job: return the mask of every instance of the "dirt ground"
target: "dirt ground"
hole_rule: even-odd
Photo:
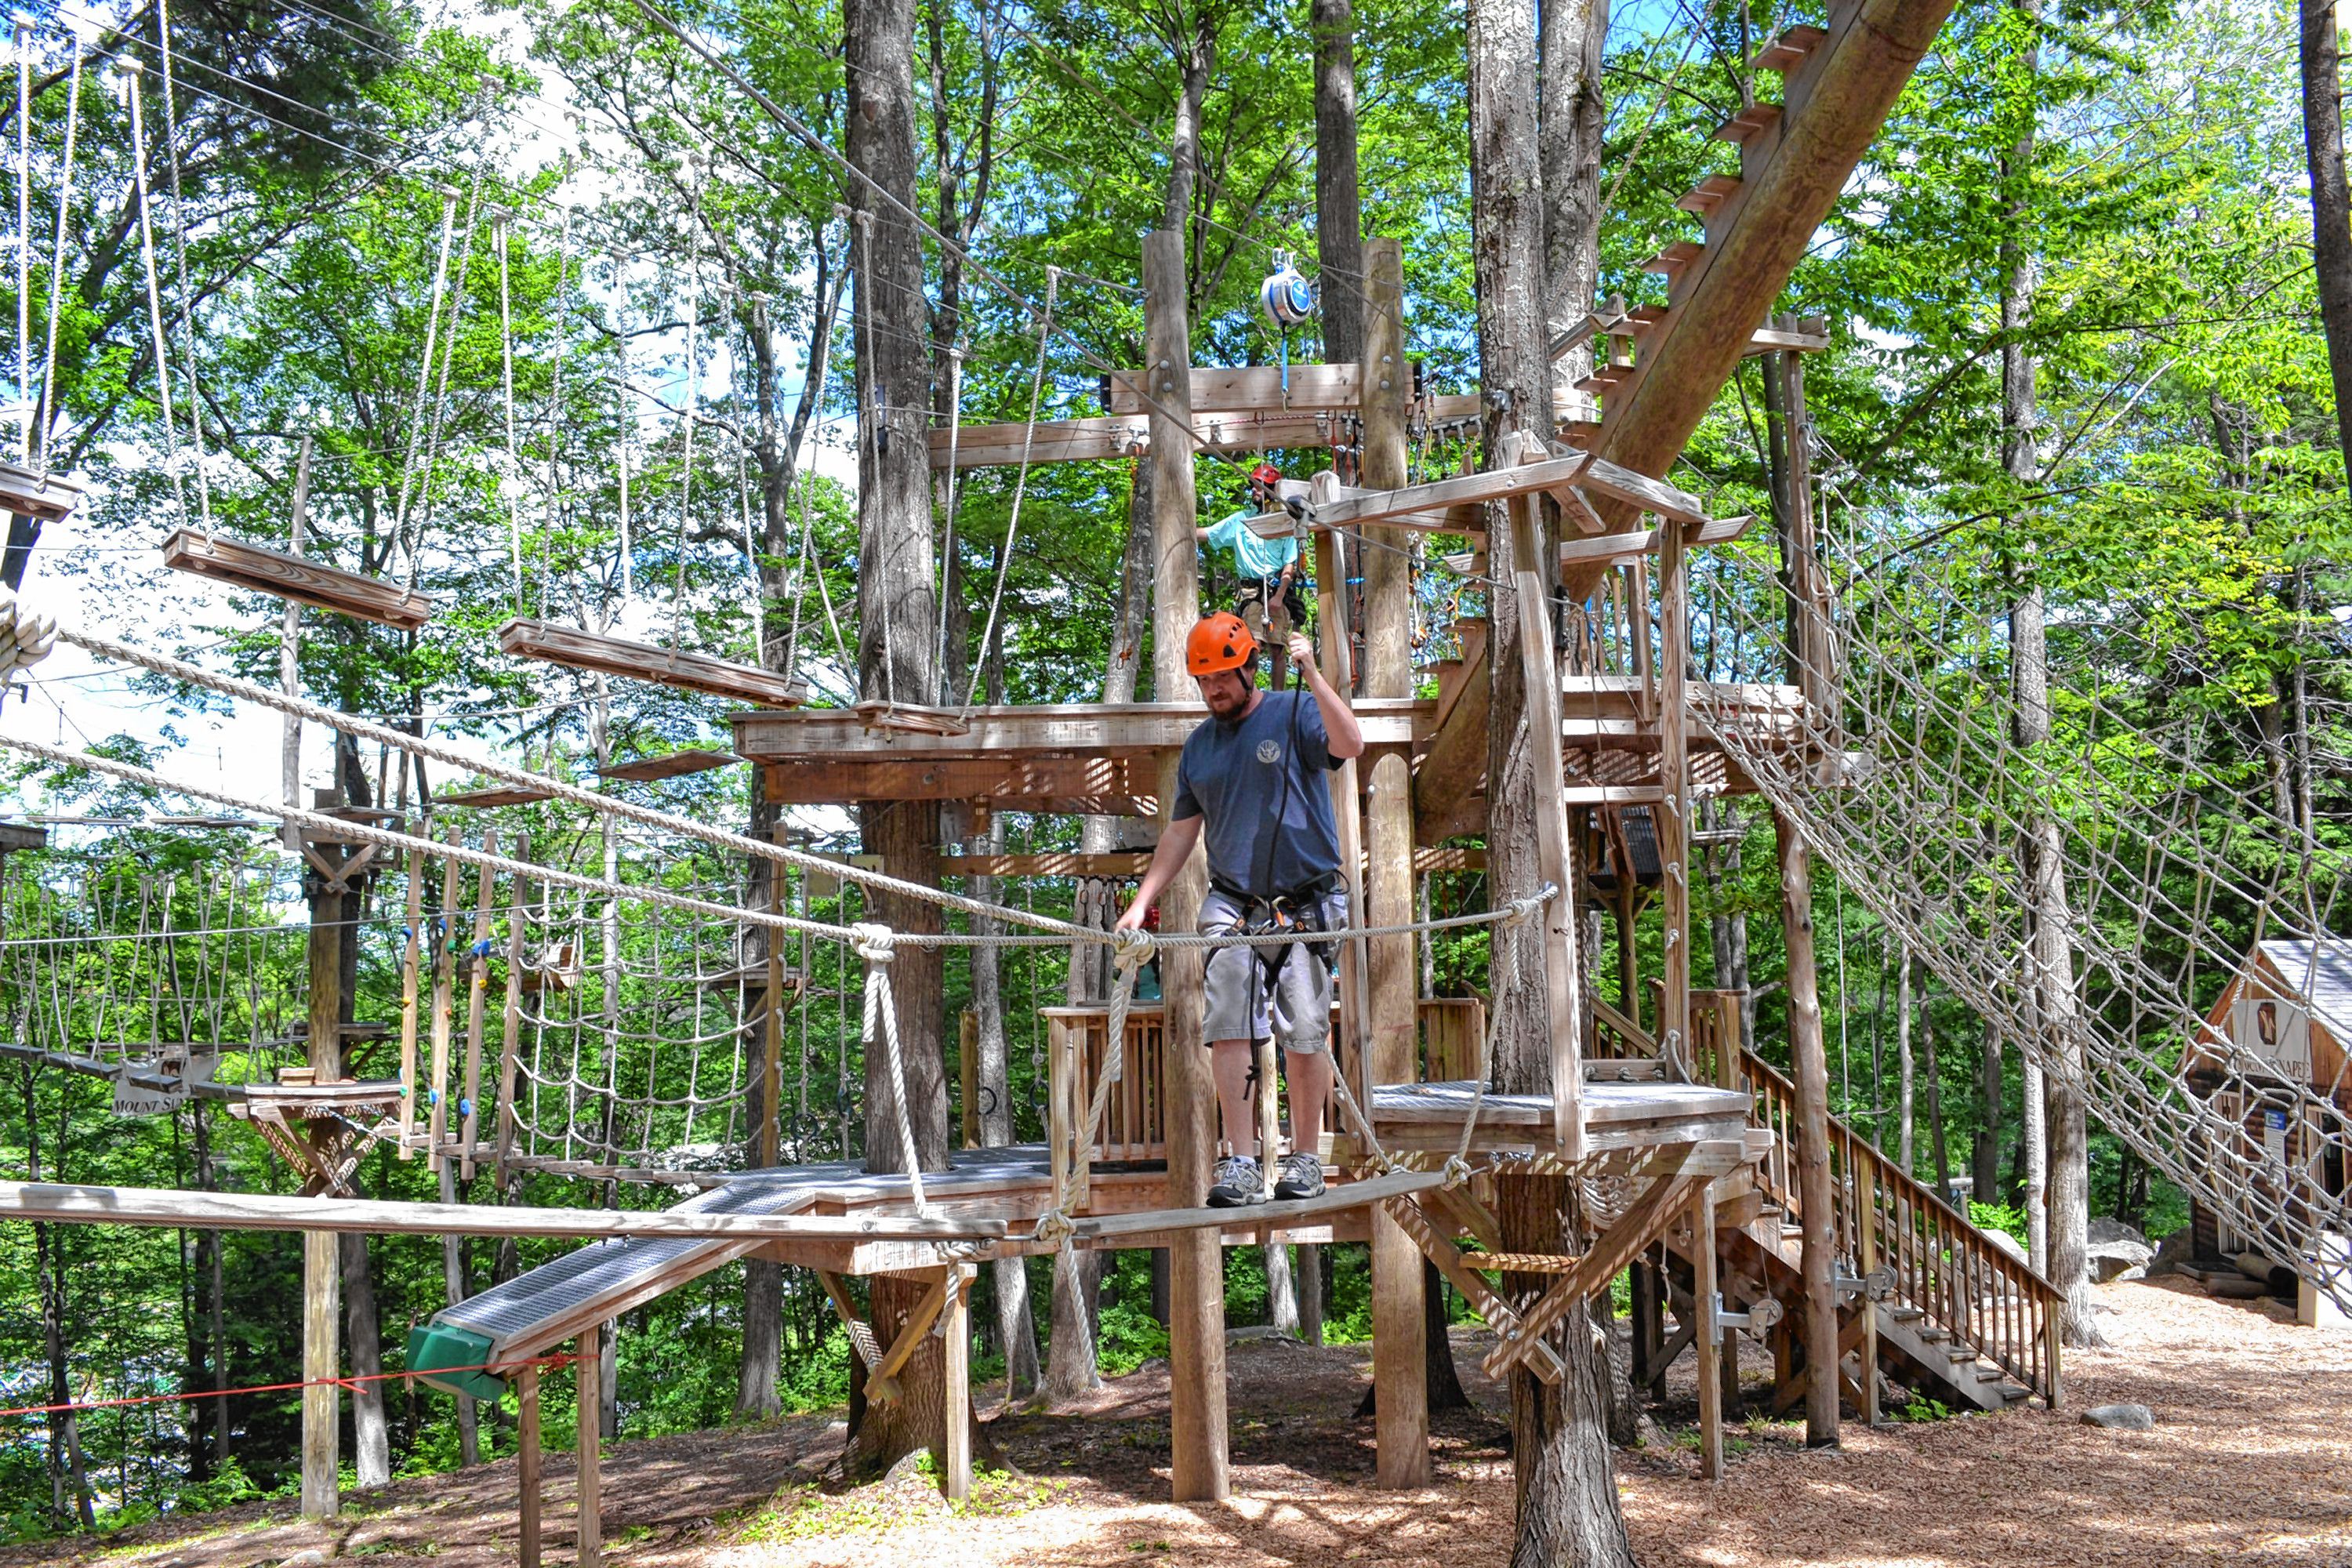
[[[2210,1301],[2184,1280],[2113,1286],[2100,1292],[2111,1349],[2069,1353],[2065,1408],[1848,1430],[1841,1450],[1805,1452],[1800,1427],[1754,1423],[1737,1433],[1722,1485],[1698,1482],[1688,1441],[1688,1372],[1653,1445],[1619,1458],[1623,1503],[1644,1568],[1777,1568],[1780,1564],[1981,1565],[2227,1563],[2352,1567],[2352,1335],[2296,1330],[2275,1304]],[[1439,1418],[1434,1483],[1416,1493],[1371,1490],[1371,1421],[1353,1416],[1366,1373],[1364,1351],[1244,1340],[1230,1355],[1234,1500],[1221,1506],[1167,1503],[1165,1375],[1150,1371],[1110,1383],[1080,1411],[1002,1416],[990,1429],[1019,1474],[985,1479],[972,1505],[950,1511],[920,1474],[843,1494],[820,1484],[842,1446],[840,1423],[821,1417],[613,1446],[604,1465],[607,1560],[625,1568],[959,1568],[1164,1562],[1233,1567],[1367,1563],[1479,1568],[1508,1562],[1513,1489],[1497,1387],[1473,1382],[1477,1410]],[[349,1558],[461,1568],[516,1561],[511,1459],[470,1472],[401,1483],[361,1499],[332,1527],[301,1523],[260,1505],[146,1527],[78,1552],[59,1543],[0,1551],[0,1568],[39,1563],[225,1568]],[[572,1562],[571,1461],[549,1455],[545,1546],[550,1565]],[[2078,1421],[2083,1408],[2114,1400],[2147,1404],[2158,1424],[2149,1434],[2092,1429]],[[1457,1347],[1467,1377],[1483,1345],[1466,1334]]]

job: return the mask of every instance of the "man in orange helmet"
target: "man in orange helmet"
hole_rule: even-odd
[[[1257,644],[1238,616],[1223,612],[1198,622],[1187,640],[1187,665],[1210,714],[1183,745],[1171,817],[1120,928],[1137,929],[1199,842],[1204,841],[1211,883],[1199,917],[1202,932],[1293,931],[1302,938],[1292,943],[1212,948],[1204,970],[1204,1035],[1209,1041],[1226,1152],[1205,1199],[1213,1207],[1255,1205],[1265,1195],[1249,1086],[1255,1041],[1270,1037],[1283,1046],[1293,1152],[1283,1160],[1274,1193],[1280,1199],[1316,1196],[1325,1184],[1318,1150],[1333,1071],[1328,1048],[1332,990],[1328,942],[1310,939],[1343,928],[1348,912],[1327,773],[1364,750],[1361,731],[1347,703],[1316,667],[1310,639],[1294,632],[1287,647],[1308,690],[1265,692],[1255,683]]]

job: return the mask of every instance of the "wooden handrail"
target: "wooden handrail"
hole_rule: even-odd
[[[1857,1191],[1871,1194],[1868,1226],[1878,1263],[1894,1272],[1894,1297],[1925,1313],[1927,1321],[1974,1349],[2042,1399],[2054,1403],[2060,1384],[2057,1325],[2063,1293],[2042,1274],[1990,1241],[1977,1226],[1836,1118],[1830,1120],[1834,1204],[1830,1228],[1839,1253],[1851,1261],[1863,1256],[1864,1216],[1855,1213]],[[1792,1216],[1802,1217],[1795,1167],[1797,1130],[1795,1083],[1751,1050],[1743,1050],[1740,1062],[1757,1100],[1753,1118],[1778,1136],[1757,1177],[1769,1196]]]

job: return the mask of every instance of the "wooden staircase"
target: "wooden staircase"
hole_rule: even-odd
[[[1865,1357],[1895,1380],[1956,1410],[1999,1411],[2032,1397],[2054,1405],[2059,1396],[2058,1310],[2063,1295],[2050,1283],[1843,1124],[1832,1118],[1830,1133],[1833,1213],[1830,1223],[1838,1258],[1841,1381],[1861,1406]],[[1751,1050],[1740,1049],[1735,1079],[1724,1076],[1720,1056],[1712,1077],[1725,1087],[1747,1088],[1756,1097],[1752,1123],[1774,1133],[1773,1147],[1757,1169],[1754,1214],[1720,1213],[1716,1229],[1717,1269],[1727,1310],[1745,1310],[1769,1296],[1783,1309],[1776,1330],[1774,1412],[1787,1411],[1803,1397],[1801,1239],[1802,1210],[1797,1182],[1795,1086]],[[1694,1266],[1687,1226],[1667,1232],[1669,1289],[1686,1298]],[[1654,1370],[1671,1357],[1652,1357]]]

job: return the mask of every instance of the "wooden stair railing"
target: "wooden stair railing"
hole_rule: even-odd
[[[1925,1313],[1923,1321],[1969,1346],[2045,1402],[2055,1397],[2059,1379],[2058,1316],[2063,1294],[2046,1279],[1988,1238],[1986,1234],[1836,1118],[1830,1119],[1830,1138],[1835,1211],[1831,1223],[1837,1250],[1849,1260],[1871,1257],[1892,1276],[1890,1299]],[[1793,1152],[1798,1129],[1794,1082],[1750,1050],[1741,1051],[1741,1068],[1756,1099],[1752,1120],[1775,1132],[1774,1148],[1757,1171],[1758,1186],[1794,1221],[1802,1218]]]

